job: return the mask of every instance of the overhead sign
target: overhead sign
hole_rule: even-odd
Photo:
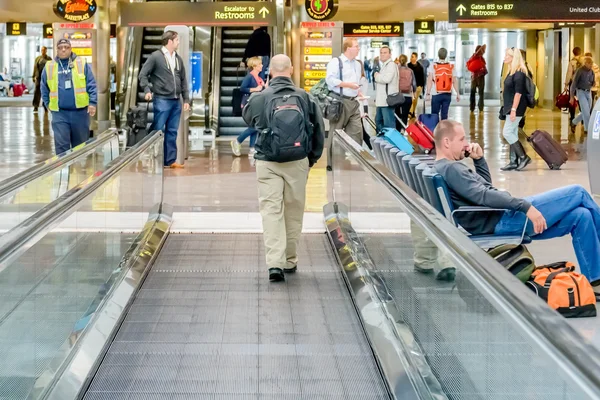
[[[371,43],[370,47],[373,48],[381,48],[384,46],[388,46],[389,48],[389,42],[379,41],[372,40]]]
[[[404,37],[404,24],[400,22],[374,22],[372,23],[344,23],[344,36],[357,37]]]
[[[482,0],[449,0],[449,22],[485,22],[489,21],[506,22],[520,21],[527,22],[561,22],[565,21],[576,22],[581,21],[600,22],[600,7],[597,0],[564,0],[560,1],[554,0],[508,0],[490,2]]]
[[[305,9],[308,15],[313,19],[318,21],[331,19],[336,15],[338,8],[338,0],[305,0]]]
[[[414,23],[414,33],[417,34],[434,34],[435,32],[435,21],[433,20],[415,20]]]
[[[95,0],[58,0],[54,7],[55,14],[61,18],[73,22],[81,22],[92,18],[95,14],[97,10],[97,5]]]
[[[27,34],[26,29],[26,23],[22,22],[7,22],[6,25],[6,34],[9,36],[20,36],[25,35]]]
[[[198,25],[221,26],[243,25],[258,26],[275,26],[277,21],[275,2],[228,1],[208,2],[164,1],[156,2],[118,2],[121,26],[155,26],[178,25]]]
[[[43,38],[48,39],[52,39],[53,37],[53,25],[51,24],[44,24],[43,27]]]

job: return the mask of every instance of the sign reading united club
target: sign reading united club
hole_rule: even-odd
[[[58,0],[54,8],[55,14],[68,21],[75,22],[79,22],[87,20],[93,17],[97,10],[97,5],[95,0]]]

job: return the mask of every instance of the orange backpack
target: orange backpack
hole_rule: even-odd
[[[527,284],[536,294],[547,302],[549,306],[556,310],[566,318],[579,317],[596,317],[596,297],[591,285],[585,276],[575,272],[575,266],[569,262],[559,262],[540,267],[535,270]]]
[[[435,63],[433,67],[434,69],[434,76],[436,87],[437,93],[451,93],[452,89],[453,77],[453,64],[447,63]]]

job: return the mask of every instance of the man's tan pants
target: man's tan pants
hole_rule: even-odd
[[[410,113],[412,113],[416,115],[416,111],[418,104],[419,98],[423,90],[423,87],[420,86],[416,88],[415,96],[412,103],[410,111]]]
[[[256,167],[259,196],[259,207],[263,225],[263,232],[266,256],[266,263],[269,268],[291,268],[296,266],[298,260],[297,253],[297,248],[302,229],[309,165],[308,158],[302,160],[282,163],[257,160]]]

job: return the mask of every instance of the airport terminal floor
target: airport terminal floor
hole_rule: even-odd
[[[390,171],[337,134],[334,139],[334,171],[326,172],[324,158],[310,171],[303,236],[300,243],[298,272],[281,283],[269,283],[264,257],[254,164],[247,156],[233,157],[228,140],[217,140],[215,148],[192,152],[183,170],[162,169],[162,136],[156,134],[129,151],[114,152],[112,138],[43,176],[1,196],[0,257],[0,399],[84,399],[88,400],[281,399],[599,399],[596,365],[600,367],[600,317],[566,320],[544,305],[508,273],[494,276],[482,251],[438,214],[417,208],[414,193],[391,178]],[[497,106],[489,106],[481,113],[470,113],[468,107],[451,107],[450,118],[464,123],[469,139],[482,145],[496,186],[520,197],[574,183],[588,188],[586,138],[580,130],[568,135],[567,114],[540,109],[527,112],[526,132],[542,129],[553,133],[569,153],[569,161],[558,171],[550,171],[532,149],[527,150],[534,161],[523,172],[501,172],[509,149],[501,137]],[[0,182],[53,156],[52,134],[47,116],[25,107],[0,107]],[[455,282],[444,282],[414,271],[415,225],[439,253],[440,265],[456,267],[464,285],[459,296]],[[530,244],[537,264],[576,259],[569,237]],[[462,299],[467,292],[481,307],[469,308]],[[52,190],[66,179],[65,189]]]

